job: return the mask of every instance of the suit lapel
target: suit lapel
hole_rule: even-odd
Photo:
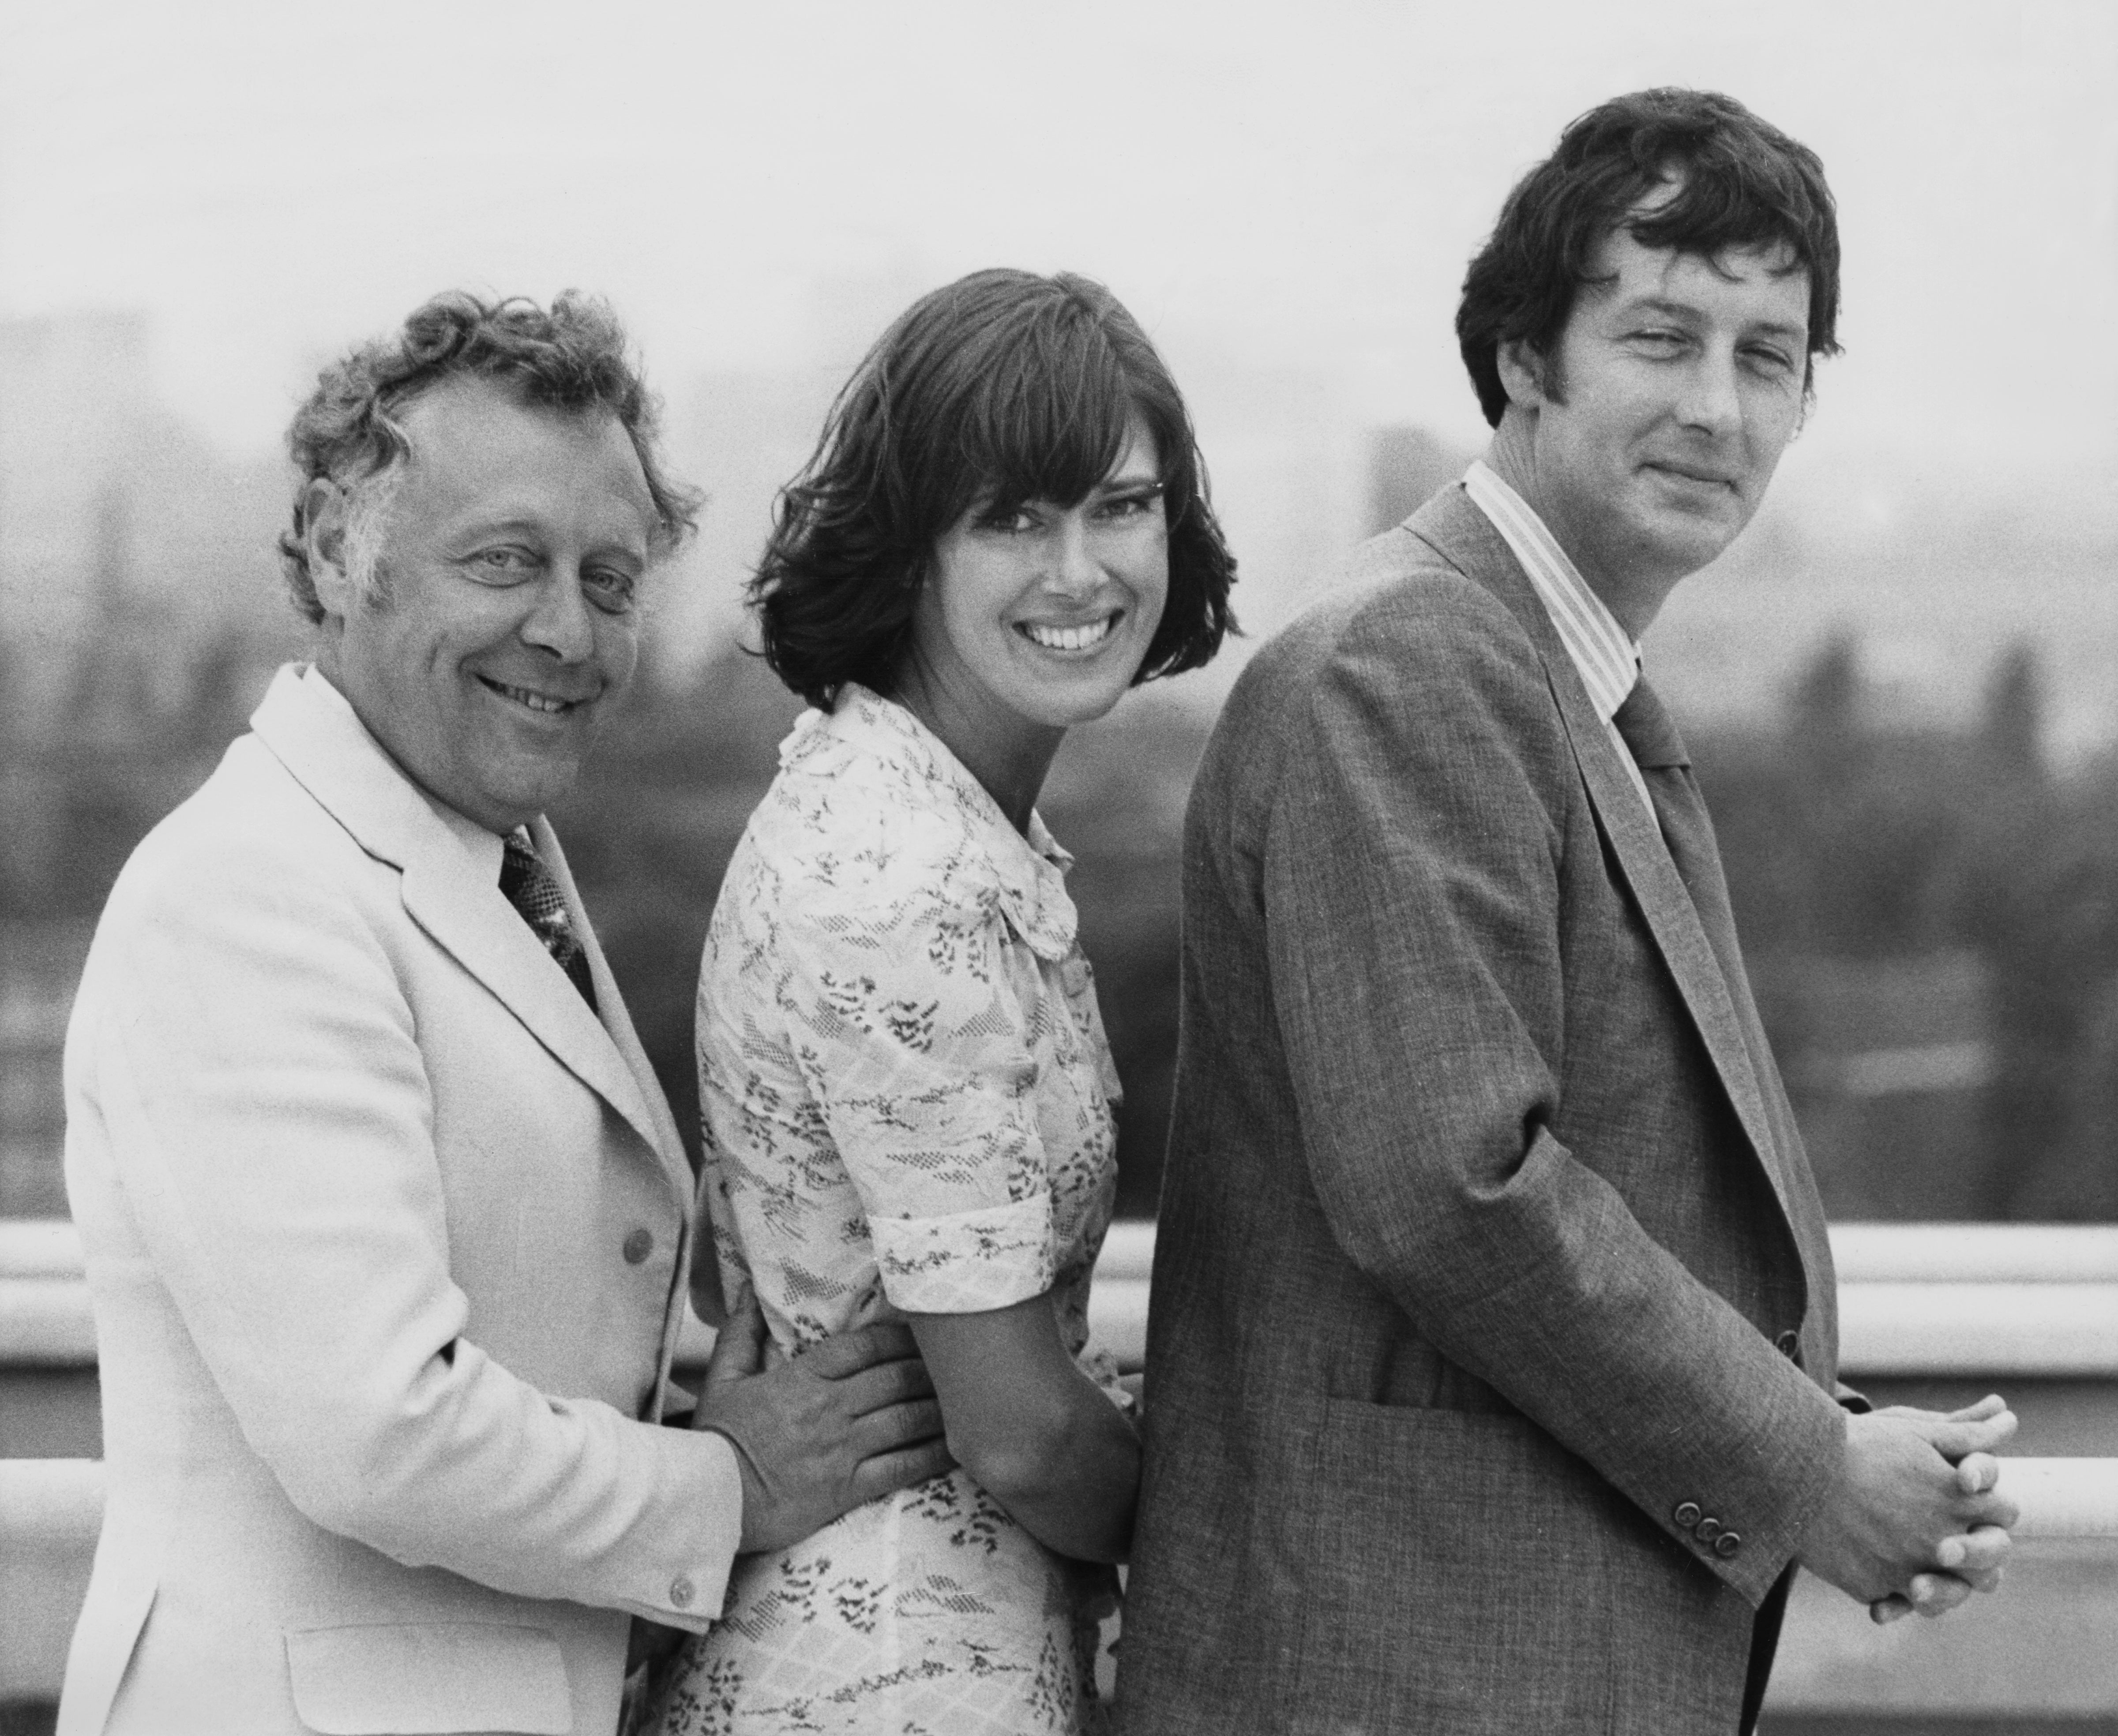
[[[582,939],[601,1015],[599,1028],[622,1059],[636,1086],[636,1096],[655,1130],[650,1140],[663,1157],[673,1183],[688,1203],[694,1182],[673,1116],[635,1029],[580,897],[556,833],[541,815],[530,824],[534,847],[561,884],[576,935]],[[589,1010],[576,992],[571,997],[585,1014]]]
[[[1729,987],[1655,820],[1639,796],[1541,600],[1497,530],[1460,488],[1450,488],[1423,508],[1404,527],[1501,599],[1526,630],[1539,653],[1560,718],[1598,824],[1704,1044],[1723,1088],[1790,1221],[1793,1212],[1769,1115]]]
[[[498,889],[497,846],[489,875],[464,835],[470,823],[446,820],[386,755],[341,696],[317,673],[280,670],[252,721],[257,733],[297,780],[372,855],[400,868],[405,908],[414,921],[509,1009],[551,1054],[614,1108],[650,1145],[688,1210],[691,1180],[669,1114],[652,1078],[549,828],[539,820],[535,839],[557,873],[587,947],[599,1000],[611,1023],[608,1030]]]
[[[427,848],[401,860],[404,906],[414,921],[509,1009],[557,1060],[598,1092],[631,1124],[661,1158],[665,1157],[662,1126],[609,1032],[497,888],[469,878],[457,852]],[[617,997],[605,968],[595,979],[600,1003],[613,1004]]]

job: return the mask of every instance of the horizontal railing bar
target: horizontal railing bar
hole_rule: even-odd
[[[2118,1284],[2118,1226],[2046,1224],[1848,1222],[1832,1226],[1831,1242],[1840,1285],[1924,1283],[1979,1284]]]
[[[1840,1282],[2118,1283],[2118,1225],[1861,1222],[1834,1224],[1830,1236]],[[76,1226],[65,1219],[0,1219],[0,1277],[79,1277],[83,1270],[81,1244]],[[1150,1274],[1155,1229],[1151,1221],[1123,1220],[1110,1227],[1098,1267],[1098,1277],[1145,1278]]]
[[[94,1366],[97,1360],[94,1321],[86,1281],[75,1277],[0,1277],[0,1367],[83,1368]]]
[[[2118,1378],[2118,1285],[1851,1285],[1839,1291],[1843,1370],[1850,1379],[1888,1375],[1991,1378]],[[86,1285],[77,1281],[0,1279],[0,1368],[90,1370],[96,1364],[94,1327]],[[1140,1367],[1145,1357],[1149,1286],[1142,1278],[1099,1278],[1092,1294],[1089,1321],[1098,1337],[1127,1370]],[[681,1332],[677,1361],[687,1370],[703,1364],[713,1341],[710,1330],[694,1319]]]
[[[2118,1283],[2028,1284],[1846,1283],[1839,1290],[1841,1368],[1848,1378],[1967,1374],[2066,1378],[2118,1378]]]
[[[1850,1378],[1893,1375],[2118,1378],[2118,1226],[1852,1224],[1832,1231],[1839,1262],[1842,1364]],[[89,1369],[95,1363],[93,1323],[85,1282],[78,1277],[78,1235],[63,1221],[0,1221],[0,1368]],[[1098,1264],[1090,1317],[1098,1335],[1126,1368],[1136,1368],[1144,1355],[1147,1295],[1155,1230],[1151,1224],[1129,1222],[1112,1226]],[[693,1321],[680,1340],[679,1362],[690,1368],[705,1361],[711,1332]]]
[[[83,1258],[79,1232],[70,1219],[0,1219],[0,1279],[35,1277],[79,1277],[83,1272]]]
[[[2021,1515],[2011,1534],[2019,1537],[2056,1539],[2118,1538],[2118,1458],[2003,1457],[1999,1484],[2018,1503]]]
[[[1834,1225],[1829,1232],[1840,1284],[1922,1282],[1963,1284],[2118,1283],[2118,1226],[2057,1224],[1884,1223],[1861,1221]],[[1098,1267],[1098,1278],[1147,1278],[1151,1269],[1155,1226],[1149,1221],[1123,1221],[1112,1225]]]
[[[1155,1226],[1151,1221],[1121,1221],[1110,1225],[1095,1269],[1095,1281],[1099,1284],[1112,1280],[1146,1280],[1150,1277],[1155,1238]]]
[[[85,1459],[0,1459],[0,1557],[8,1554],[7,1544],[77,1543],[91,1549],[99,1530],[104,1496],[104,1468],[101,1461]]]

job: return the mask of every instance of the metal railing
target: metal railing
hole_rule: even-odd
[[[1839,1269],[1843,1363],[1850,1376],[1966,1373],[2118,1378],[2118,1227],[1865,1224],[1835,1226],[1831,1237]],[[95,1354],[77,1233],[66,1222],[0,1221],[0,1366],[91,1367]],[[1098,1332],[1124,1363],[1136,1364],[1143,1351],[1153,1226],[1126,1222],[1112,1227],[1098,1266],[1093,1317]],[[711,1333],[696,1321],[687,1327],[685,1359],[701,1360]]]
[[[1830,1235],[1838,1275],[1843,1369],[1848,1378],[1949,1376],[2118,1378],[2118,1226],[1861,1223],[1834,1226]],[[1154,1242],[1152,1224],[1113,1225],[1098,1267],[1091,1317],[1098,1333],[1124,1364],[1144,1355],[1147,1288]]]
[[[2118,1651],[2101,1637],[2118,1625],[2118,1572],[2108,1540],[2118,1538],[2118,1457],[2009,1457],[2002,1483],[2022,1507],[2017,1586],[1940,1623],[1909,1622],[1876,1631],[1835,1591],[1805,1580],[1792,1609],[1771,1705],[1787,1712],[1894,1710],[1901,1714],[2010,1711],[2118,1711]],[[2111,1452],[2118,1456],[2118,1227],[1863,1224],[1835,1226],[1844,1368],[1855,1380],[2015,1383],[2095,1393],[2111,1412]],[[103,1467],[92,1460],[0,1459],[0,1700],[53,1697],[99,1524]],[[0,1221],[0,1373],[92,1369],[95,1347],[77,1236],[67,1223]],[[1092,1324],[1124,1365],[1137,1367],[1144,1350],[1153,1226],[1114,1226],[1098,1265]],[[710,1328],[688,1323],[679,1360],[696,1364],[711,1346]],[[2031,1673],[2009,1660],[2051,1655],[2057,1646],[2065,1669]]]

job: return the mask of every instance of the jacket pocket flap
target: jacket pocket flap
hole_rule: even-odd
[[[294,1707],[305,1724],[322,1736],[443,1736],[443,1733],[506,1731],[528,1736],[567,1736],[572,1729],[571,1701],[562,1653],[554,1636],[543,1629],[489,1623],[344,1626],[287,1632],[284,1637]]]

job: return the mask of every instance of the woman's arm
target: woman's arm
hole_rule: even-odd
[[[1131,1422],[1078,1367],[1061,1341],[1050,1294],[1045,1292],[1001,1309],[973,1314],[911,1314],[909,1320],[940,1401],[950,1452],[1026,1531],[1061,1555],[1096,1562],[1121,1562],[1129,1551],[1141,1465],[1138,1438]]]

